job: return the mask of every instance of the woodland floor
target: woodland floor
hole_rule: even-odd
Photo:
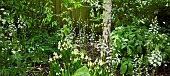
[[[27,72],[27,76],[39,76],[40,71],[41,73],[43,75],[41,75],[40,76],[48,76],[49,68],[50,68],[48,63],[43,64],[33,63],[33,64],[35,68],[33,69],[29,72]],[[167,63],[167,66],[161,65],[163,66],[158,67],[157,72],[158,73],[153,76],[170,76],[170,63]],[[89,50],[87,52],[88,56],[92,58],[92,61],[95,56],[96,58],[96,54],[98,56],[100,56],[100,53],[95,49],[97,48],[93,48],[94,50],[93,55],[89,48],[92,48],[92,46],[86,46],[83,48],[81,49]],[[116,76],[121,76],[120,73],[120,68],[118,68],[115,70]],[[37,68],[41,68],[41,70],[39,69]],[[146,75],[141,75],[144,76]]]

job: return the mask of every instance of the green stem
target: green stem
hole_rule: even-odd
[[[153,68],[152,72],[152,76],[154,76],[154,72],[155,70]]]

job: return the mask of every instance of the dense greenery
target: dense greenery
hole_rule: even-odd
[[[102,37],[97,35],[101,35],[102,30],[101,29],[102,25],[103,9],[103,0],[63,0],[62,7],[68,9],[68,10],[59,14],[53,13],[53,2],[50,0],[1,0],[0,3],[0,61],[1,59],[0,68],[0,75],[4,76],[27,75],[40,75],[56,76],[54,75],[69,76],[71,75],[76,76],[111,76],[119,74],[114,71],[119,69],[121,75],[153,75],[157,74],[157,68],[166,64],[169,63],[170,53],[170,38],[168,33],[170,24],[169,20],[170,14],[166,9],[170,8],[168,0],[151,0],[147,1],[135,0],[113,0],[112,11],[112,28],[110,38],[110,56],[106,57],[107,52],[102,50],[106,48],[102,41]],[[90,7],[89,16],[90,24],[80,20],[76,22],[67,14],[73,9],[68,7],[72,3],[74,9],[79,8],[86,4],[86,7]],[[58,22],[55,17],[61,17],[64,24]],[[75,23],[80,27],[79,29],[74,25]],[[163,14],[161,11],[166,12]],[[166,14],[165,16],[162,15]]]

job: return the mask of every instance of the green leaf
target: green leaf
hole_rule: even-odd
[[[136,34],[131,34],[133,35],[129,35],[129,39],[132,40],[133,40],[133,39],[135,35]]]
[[[170,46],[167,46],[167,48],[165,50],[166,53],[170,54]]]
[[[126,48],[127,44],[125,43],[124,42],[121,46],[121,50],[122,49]]]
[[[122,35],[123,31],[122,30],[118,30],[117,34],[120,36]]]
[[[90,76],[88,69],[86,66],[84,66],[80,68],[76,70],[76,71],[73,76]]]
[[[121,42],[120,38],[117,38],[116,41],[117,49],[120,49],[121,47]]]
[[[134,45],[134,40],[130,40],[129,42],[128,40],[128,45]]]
[[[133,65],[130,63],[128,63],[128,74],[133,75]]]
[[[120,68],[120,74],[124,74],[125,73],[127,69],[127,65],[126,64],[122,64]]]
[[[128,55],[131,55],[132,53],[132,51],[128,45],[127,47],[127,51]]]
[[[137,38],[140,40],[142,40],[142,36],[141,35],[137,35]]]
[[[137,51],[140,53],[142,53],[142,48],[140,44],[138,47],[137,45]]]

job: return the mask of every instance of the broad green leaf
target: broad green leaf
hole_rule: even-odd
[[[132,51],[128,45],[127,47],[127,51],[128,55],[131,55],[132,53]]]
[[[129,42],[128,40],[128,45],[134,45],[134,40],[130,40]]]
[[[76,71],[73,76],[90,76],[88,69],[86,66],[84,66],[80,68],[76,70]]]
[[[131,76],[133,73],[133,65],[130,63],[128,63],[128,72]]]
[[[126,64],[122,64],[120,68],[120,74],[124,74],[127,70],[127,65]]]
[[[137,45],[137,51],[140,53],[142,53],[142,48],[140,44],[138,47]]]

